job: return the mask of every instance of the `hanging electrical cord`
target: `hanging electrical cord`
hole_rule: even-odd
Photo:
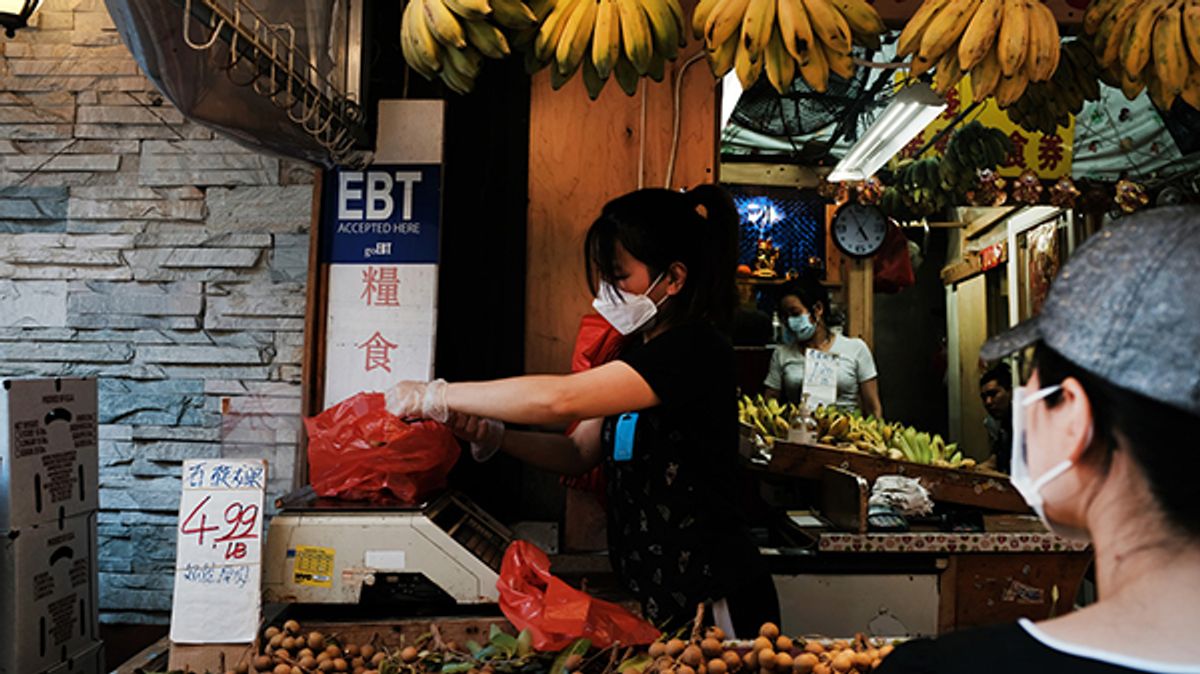
[[[673,116],[673,131],[666,173],[664,188],[671,189],[680,139],[681,127],[681,111],[682,85],[685,73],[693,64],[704,58],[704,51],[699,51],[684,63],[677,73],[673,95],[674,99]]]

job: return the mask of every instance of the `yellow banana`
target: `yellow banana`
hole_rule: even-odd
[[[653,42],[647,17],[641,7],[636,0],[615,0],[618,8],[624,51],[630,62],[635,68],[638,74],[645,74],[649,68],[653,50]]]
[[[639,84],[640,78],[636,69],[623,53],[619,58],[614,69],[614,73],[621,88],[628,96],[636,95]]]
[[[616,61],[620,53],[620,23],[618,11],[614,0],[601,0],[597,11],[592,40],[592,47],[591,58],[598,77],[602,80],[607,79],[615,66]]]
[[[1152,47],[1156,47],[1154,36],[1154,27],[1158,19],[1168,8],[1171,0],[1152,0],[1143,5],[1135,15],[1122,44],[1120,55],[1122,67],[1130,74],[1140,74],[1150,59]]]
[[[947,49],[937,64],[933,79],[933,90],[942,97],[961,80],[963,72],[959,63],[956,50]]]
[[[933,18],[922,39],[918,54],[920,58],[936,63],[958,40],[979,8],[981,0],[957,0],[946,7]]]
[[[1189,64],[1186,47],[1183,42],[1182,19],[1177,7],[1173,6],[1160,17],[1154,27],[1153,33],[1155,74],[1167,97],[1172,102],[1181,93],[1186,83],[1189,71]]]
[[[459,21],[451,11],[439,0],[419,0],[422,15],[433,36],[444,45],[451,48],[462,49],[467,46],[465,33]]]
[[[593,34],[595,20],[598,4],[596,0],[581,0],[568,20],[556,49],[556,59],[559,72],[564,75],[572,73],[578,68]]]
[[[446,6],[451,11],[460,17],[467,20],[480,20],[485,18],[491,14],[492,10],[487,0],[442,0]]]
[[[1002,108],[1006,108],[1016,102],[1024,91],[1028,83],[1028,77],[1025,71],[1021,70],[1015,75],[1011,77],[1007,76],[1002,76],[996,88],[994,95],[997,105]]]
[[[427,79],[433,79],[442,68],[440,61],[440,46],[428,31],[423,19],[417,13],[419,9],[416,2],[407,3],[402,16],[401,37],[402,52],[408,65]]]
[[[1102,21],[1118,4],[1119,0],[1095,0],[1088,5],[1084,15],[1083,24],[1086,35],[1095,35],[1097,32]]]
[[[601,77],[591,60],[584,58],[582,65],[582,79],[590,99],[594,101],[598,98],[608,80]]]
[[[547,62],[555,57],[557,47],[566,25],[578,3],[584,0],[557,0],[541,25],[534,43],[533,53],[538,61]]]
[[[457,92],[463,95],[471,90],[481,68],[482,58],[478,51],[468,45],[462,49],[448,49],[443,51],[446,55],[445,67],[442,72],[443,80]]]
[[[674,59],[678,52],[680,35],[678,25],[670,8],[664,0],[638,0],[647,17],[651,35],[655,51],[661,54],[668,59]]]
[[[1146,91],[1154,105],[1160,109],[1164,113],[1169,110],[1175,99],[1178,95],[1167,91],[1160,80],[1158,79],[1154,68],[1150,68],[1146,70]]]
[[[1095,51],[1098,61],[1103,68],[1108,68],[1116,64],[1120,57],[1127,30],[1134,16],[1148,0],[1122,0],[1105,18],[1102,22],[1096,36]]]
[[[1131,101],[1137,98],[1145,88],[1145,82],[1139,77],[1132,76],[1128,73],[1121,71],[1121,89],[1126,98]]]
[[[950,4],[952,0],[925,0],[904,26],[897,42],[897,56],[903,58],[915,52],[919,49],[924,34],[930,22],[941,9]]]
[[[1059,55],[1059,37],[1056,23],[1052,11],[1039,0],[1028,0],[1030,11],[1030,28],[1029,51],[1026,57],[1025,69],[1031,82],[1043,82],[1049,80],[1057,66]]]
[[[832,3],[845,19],[853,35],[868,38],[874,38],[886,31],[886,27],[876,9],[864,0],[832,0]]]
[[[1200,0],[1188,0],[1181,10],[1183,30],[1189,52],[1196,63],[1200,63]]]
[[[704,28],[708,19],[713,9],[723,0],[702,0],[694,7],[691,24],[693,36],[698,39],[704,38]]]
[[[803,79],[818,93],[823,93],[828,89],[829,68],[825,49],[819,40],[813,42],[810,47],[807,61],[799,63],[800,72]]]
[[[520,0],[489,0],[492,11],[491,17],[499,24],[504,27],[516,30],[521,30],[529,28],[537,24],[538,18],[531,9]]]
[[[725,76],[733,67],[738,45],[740,42],[740,34],[735,34],[724,43],[720,45],[714,50],[707,50],[707,54],[710,66],[715,77],[720,78]]]
[[[785,94],[790,90],[795,76],[795,62],[784,46],[779,27],[777,25],[772,32],[771,38],[766,48],[765,69],[769,80],[779,94]]]
[[[738,42],[734,65],[737,76],[742,85],[743,89],[750,89],[760,75],[763,69],[763,61],[761,58],[754,60],[751,56],[750,51],[744,40],[739,40]]]
[[[1024,0],[1004,0],[1004,10],[997,48],[1002,74],[1007,78],[1013,78],[1021,71],[1027,56],[1029,36],[1029,9]]]
[[[1180,97],[1190,106],[1195,109],[1200,109],[1200,69],[1193,66],[1189,73],[1183,89],[1180,93]]]
[[[495,59],[500,59],[509,55],[511,51],[506,39],[501,31],[487,21],[466,21],[465,26],[466,34],[469,42],[485,56]]]
[[[809,51],[814,39],[810,22],[801,0],[778,0],[776,14],[783,46],[800,65],[806,64],[810,58]]]
[[[723,44],[731,35],[738,33],[749,2],[749,0],[721,0],[709,15],[705,28],[705,37],[707,45],[711,50],[715,45]]]
[[[688,21],[684,11],[678,0],[662,0],[667,6],[676,24],[676,31],[678,38],[677,47],[682,48],[686,46],[687,42]]]
[[[965,71],[974,68],[994,46],[1000,29],[1003,12],[1004,0],[983,0],[964,32],[959,43],[957,51],[959,64]]]
[[[803,0],[803,4],[807,12],[814,34],[828,49],[843,54],[849,54],[852,46],[852,40],[849,25],[840,12],[827,0]]]
[[[831,50],[825,49],[824,54],[828,61],[828,66],[831,73],[835,74],[844,79],[849,79],[853,78],[856,68],[851,54],[840,54]]]
[[[742,22],[741,39],[750,61],[757,62],[762,60],[763,54],[771,37],[775,19],[776,0],[750,0]]]

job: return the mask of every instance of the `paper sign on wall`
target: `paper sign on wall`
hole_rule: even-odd
[[[253,641],[260,620],[261,596],[261,560],[263,494],[267,476],[266,462],[261,460],[214,459],[184,461],[183,484],[178,523],[176,567],[170,638],[174,643],[240,643]]]
[[[806,396],[810,410],[819,405],[830,405],[836,402],[837,392],[838,357],[834,354],[814,349],[807,349],[805,355],[805,373],[802,394]]]

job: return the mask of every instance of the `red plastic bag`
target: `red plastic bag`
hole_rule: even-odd
[[[408,504],[419,503],[432,492],[444,487],[448,474],[459,458],[460,448],[451,431],[440,423],[429,421],[406,423],[386,410],[385,397],[380,393],[359,393],[304,421],[309,440],[308,451],[310,482],[319,496],[358,500],[387,500],[387,493]]]
[[[896,293],[915,284],[915,275],[909,250],[907,238],[898,226],[891,224],[887,230],[884,241],[873,262],[874,292]]]
[[[528,541],[513,541],[506,551],[497,584],[500,606],[507,619],[519,630],[530,630],[534,647],[544,651],[562,650],[579,638],[588,638],[594,647],[603,648],[615,643],[629,646],[647,644],[657,639],[661,633],[654,626],[615,604],[595,598],[570,586],[550,573],[548,556]]]
[[[627,338],[609,324],[603,317],[596,313],[584,315],[581,320],[574,347],[572,359],[572,372],[578,372],[602,365],[616,358],[625,343]],[[597,466],[582,476],[563,476],[559,482],[568,488],[581,490],[592,494],[603,508],[606,504],[606,481],[602,466]],[[579,422],[574,422],[568,427],[567,434],[571,434]]]

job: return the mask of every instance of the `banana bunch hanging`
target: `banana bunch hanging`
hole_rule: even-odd
[[[903,28],[897,46],[898,57],[913,55],[911,74],[916,76],[934,69],[933,88],[943,95],[966,74],[970,74],[976,101],[993,95],[1001,108],[1015,104],[1030,82],[1047,82],[1056,70],[1060,57],[1060,38],[1054,13],[1040,0],[926,0]]]
[[[1094,41],[1094,52],[1100,67],[1110,72],[1110,76],[1130,100],[1146,89],[1155,104],[1164,110],[1169,109],[1177,98],[1183,98],[1193,109],[1200,107],[1200,0],[1093,0],[1084,14],[1084,30]]]
[[[577,72],[581,72],[585,86],[591,99],[597,99],[610,77],[615,76],[623,92],[631,96],[636,93],[640,76],[649,76],[655,81],[663,80],[666,62],[675,60],[681,48],[686,45],[686,20],[679,0],[552,0],[547,6],[543,21],[526,55],[527,68],[531,73],[545,67],[551,67],[551,85],[557,90]]]
[[[1013,122],[1030,131],[1037,131],[1048,135],[1056,133],[1058,128],[1070,125],[1071,116],[1076,115],[1081,111],[1084,101],[1095,101],[1100,99],[1099,79],[1100,75],[1099,67],[1091,50],[1081,39],[1063,43],[1062,50],[1063,57],[1050,82],[1030,84],[1018,101],[1006,110],[1008,116]]]
[[[510,55],[511,47],[503,29],[525,30],[537,24],[538,18],[531,9],[520,0],[408,0],[402,16],[401,33],[401,47],[405,60],[412,69],[431,80],[438,76],[453,91],[464,95],[472,89],[484,57],[499,59]]]
[[[850,51],[854,44],[877,48],[884,25],[876,10],[864,0],[700,0],[692,17],[693,35],[704,39],[709,62],[714,74],[719,78],[735,68],[743,87],[749,89],[765,71],[773,87],[782,94],[790,89],[797,72],[810,87],[819,93],[827,90],[831,72],[843,78],[851,78],[856,70]]]

